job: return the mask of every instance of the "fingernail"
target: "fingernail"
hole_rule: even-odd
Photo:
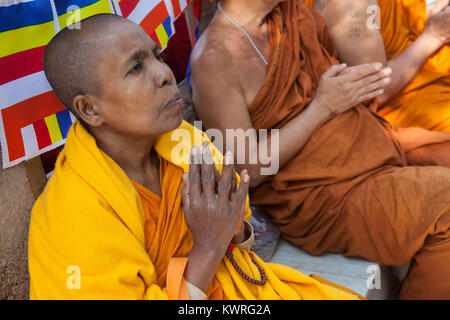
[[[246,183],[249,182],[249,176],[248,175],[244,175],[243,177],[243,181]]]
[[[374,66],[376,70],[380,70],[382,68],[382,64],[380,63],[375,63]]]
[[[383,74],[386,75],[390,75],[392,73],[392,69],[390,68],[386,68],[385,70],[384,68]]]
[[[387,84],[391,82],[391,78],[385,78],[384,81],[385,84]]]
[[[346,63],[343,63],[339,66],[344,67],[348,66],[347,65]]]

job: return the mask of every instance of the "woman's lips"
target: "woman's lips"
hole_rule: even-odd
[[[168,109],[178,105],[181,103],[183,103],[183,101],[179,94],[177,94],[170,100],[169,100],[165,106],[165,109]]]

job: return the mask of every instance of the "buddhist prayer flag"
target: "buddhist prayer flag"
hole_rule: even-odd
[[[170,1],[166,1],[122,0],[119,3],[122,15],[127,18],[141,25],[141,26],[158,45],[163,49],[166,47],[170,38],[174,33],[173,21],[174,19],[168,12],[173,10]]]
[[[191,1],[186,0],[21,0],[0,0],[0,140],[2,152],[3,167],[7,168],[64,144],[67,132],[75,119],[55,95],[45,77],[42,64],[45,47],[54,35],[66,26],[98,13],[118,13],[141,25],[155,42],[164,49],[174,31],[173,22],[187,7]]]

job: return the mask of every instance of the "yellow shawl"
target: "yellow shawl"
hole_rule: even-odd
[[[94,139],[77,121],[70,130],[65,148],[57,160],[55,171],[42,194],[38,199],[32,211],[29,239],[29,267],[31,279],[30,292],[31,299],[188,299],[183,272],[187,259],[185,254],[159,252],[168,268],[165,281],[157,272],[156,263],[151,258],[154,248],[147,252],[145,248],[145,215],[140,197],[132,182],[115,162],[98,148]],[[288,267],[264,262],[253,253],[236,248],[233,252],[235,260],[245,273],[256,279],[260,279],[259,272],[251,260],[255,260],[265,271],[268,281],[263,287],[252,285],[241,277],[226,258],[219,265],[209,297],[235,299],[355,299],[363,297],[318,278],[314,279]],[[220,172],[222,156],[202,133],[184,121],[178,129],[161,136],[154,148],[163,159],[182,168],[184,172],[188,172],[188,156],[193,143],[208,141],[214,159]],[[169,234],[156,230],[162,237],[153,237],[154,241],[161,241],[168,236],[176,237],[178,252],[188,252],[184,247],[192,245],[192,241],[186,241],[188,229],[183,218],[180,194],[168,198],[168,190],[163,182],[162,187],[163,199],[169,200],[160,209],[160,220],[169,221],[171,230]],[[179,184],[180,191],[183,183],[179,174],[169,185]],[[157,223],[156,229],[167,227],[167,223]],[[251,213],[247,205],[246,220]]]

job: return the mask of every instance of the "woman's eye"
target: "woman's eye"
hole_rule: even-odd
[[[131,74],[139,72],[142,68],[142,64],[140,63],[136,63],[133,67],[128,73],[129,74]]]

